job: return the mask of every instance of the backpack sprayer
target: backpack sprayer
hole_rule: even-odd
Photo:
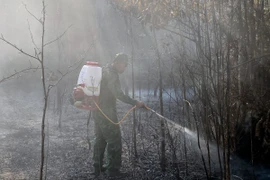
[[[136,106],[132,107],[119,122],[115,122],[110,119],[102,110],[99,106],[98,104],[100,92],[100,85],[102,78],[102,69],[99,65],[98,62],[93,62],[87,61],[86,65],[83,66],[80,72],[77,83],[76,87],[73,89],[72,96],[72,104],[76,107],[80,109],[94,111],[99,110],[107,120],[116,125],[120,124],[127,116],[132,110],[136,108]]]
[[[81,109],[93,111],[97,110],[97,108],[96,104],[98,103],[100,92],[100,84],[102,77],[102,69],[99,65],[98,62],[93,62],[87,61],[86,65],[83,66],[81,70],[78,78],[77,85],[73,90],[72,96],[73,98],[74,104],[72,104],[76,107]]]

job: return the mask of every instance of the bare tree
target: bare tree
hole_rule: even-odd
[[[44,168],[45,146],[45,122],[48,104],[48,100],[50,92],[50,90],[54,87],[68,74],[73,71],[74,67],[79,65],[81,64],[81,60],[68,67],[68,68],[65,73],[60,72],[61,76],[52,84],[46,82],[47,78],[46,77],[46,69],[45,65],[46,59],[44,58],[45,50],[45,46],[55,42],[63,36],[67,30],[61,35],[55,39],[48,42],[45,42],[45,31],[46,13],[46,9],[45,0],[42,0],[42,17],[38,18],[32,13],[27,9],[26,4],[25,7],[26,9],[33,18],[38,21],[41,26],[42,31],[40,39],[41,43],[40,47],[38,48],[34,42],[33,36],[31,36],[33,44],[35,45],[35,54],[31,54],[18,47],[13,43],[5,39],[3,35],[1,35],[0,40],[1,40],[15,49],[24,55],[31,58],[33,60],[39,62],[40,66],[39,66],[35,68],[30,66],[29,68],[16,72],[13,74],[6,77],[1,80],[1,83],[14,77],[22,73],[32,70],[41,70],[41,79],[43,91],[43,99],[44,97],[43,106],[43,111],[41,123],[41,156],[40,171],[39,180],[43,179],[44,175]],[[31,34],[32,34],[31,30],[29,29]]]
[[[214,157],[211,153],[210,145],[213,140],[217,143],[217,153],[222,179],[231,179],[230,155],[235,151],[237,145],[241,139],[238,134],[246,120],[248,112],[253,112],[261,117],[266,115],[267,110],[270,108],[267,92],[269,86],[265,83],[269,78],[269,74],[264,70],[263,66],[269,66],[269,30],[270,23],[266,20],[270,15],[265,0],[256,1],[252,0],[248,1],[243,0],[235,1],[216,1],[212,0],[206,1],[198,0],[186,1],[148,1],[142,0],[131,2],[119,0],[111,2],[117,7],[125,12],[132,11],[141,23],[148,26],[152,30],[157,31],[161,30],[169,33],[174,37],[180,37],[186,44],[178,53],[177,63],[173,64],[175,68],[184,67],[188,70],[186,74],[173,74],[173,78],[179,82],[183,81],[187,87],[193,87],[194,91],[194,98],[196,102],[190,102],[197,107],[193,117],[197,133],[202,135],[206,142],[207,156],[207,162],[203,159],[207,176],[211,177],[212,166],[211,161]],[[247,133],[251,140],[250,156],[253,163],[254,156],[253,155],[256,148],[254,144],[254,133]],[[249,131],[254,132],[254,124],[258,123],[258,119],[254,122],[248,122],[251,126]],[[201,127],[196,123],[201,120]],[[175,48],[179,42],[175,41]],[[190,51],[190,43],[193,49]],[[192,121],[189,117],[187,112],[188,120]],[[184,56],[188,58],[181,58]],[[197,145],[201,148],[200,144]]]

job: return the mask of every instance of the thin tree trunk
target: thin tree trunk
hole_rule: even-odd
[[[160,109],[160,113],[163,117],[164,114],[163,105],[163,85],[161,67],[161,59],[160,54],[158,48],[158,44],[157,42],[155,30],[153,31],[154,35],[154,38],[156,46],[156,48],[158,59],[159,77],[159,95]],[[165,146],[165,123],[163,118],[161,118],[161,152],[161,161],[160,163],[162,171],[165,172],[166,170],[166,163]]]
[[[47,93],[45,81],[46,78],[45,77],[44,58],[44,47],[45,29],[45,14],[46,16],[45,7],[45,0],[42,1],[43,6],[43,10],[42,25],[42,34],[41,51],[41,60],[42,78],[42,82],[44,97],[44,105],[42,118],[41,135],[41,158],[40,171],[40,175],[39,179],[42,180],[43,178],[44,159],[45,139],[45,120],[47,108],[48,99],[49,91],[49,89]]]
[[[187,178],[188,174],[188,163],[187,152],[186,137],[186,131],[184,131],[184,148],[185,164],[185,175]],[[184,102],[183,107],[183,113],[184,123],[184,127],[187,127],[187,123],[186,122],[188,119],[188,121],[190,120],[189,111],[189,106],[186,106]],[[182,75],[183,91],[183,99],[185,100],[187,99],[186,94],[186,86],[184,72],[184,70],[182,67]],[[187,117],[188,117],[187,119],[186,121],[185,114],[185,110],[187,110]]]
[[[132,97],[134,100],[135,96],[135,88],[134,71],[134,37],[132,25],[132,21],[130,17],[130,22],[129,26],[130,24],[131,41],[131,59],[132,75]],[[134,154],[136,160],[138,156],[137,149],[137,141],[136,132],[137,122],[136,115],[136,111],[134,108],[133,113],[133,138]]]

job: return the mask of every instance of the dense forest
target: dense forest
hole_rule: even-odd
[[[92,113],[76,109],[69,102],[69,98],[81,68],[88,61],[98,61],[102,66],[111,63],[116,53],[123,52],[128,54],[130,63],[127,71],[121,77],[122,90],[134,98],[138,98],[154,109],[152,113],[146,110],[134,110],[122,126],[126,145],[124,151],[126,161],[125,168],[133,171],[127,179],[264,179],[270,178],[270,63],[270,0],[117,0],[94,0],[86,1],[62,0],[56,1],[50,0],[36,1],[30,0],[20,3],[3,0],[4,6],[0,8],[3,22],[0,26],[1,68],[0,87],[4,93],[6,88],[19,89],[25,93],[30,89],[37,92],[41,106],[39,122],[41,127],[40,148],[41,157],[36,159],[40,165],[39,176],[27,176],[46,180],[48,161],[46,152],[49,147],[49,134],[46,130],[47,122],[53,119],[56,130],[65,133],[64,123],[72,122],[70,113],[76,114],[87,121],[87,143],[91,152],[88,131]],[[69,179],[92,179],[85,173],[82,178],[70,175]],[[121,116],[128,110],[119,103]],[[55,179],[56,174],[47,175],[49,179]],[[10,91],[13,95],[17,93],[14,89]],[[59,175],[60,180],[68,177]],[[3,121],[8,119],[8,115],[3,117]],[[3,101],[6,94],[2,93]],[[5,156],[0,154],[1,160]],[[15,15],[20,16],[16,20]]]

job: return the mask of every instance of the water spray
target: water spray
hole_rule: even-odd
[[[193,137],[195,137],[195,133],[190,130],[187,128],[180,125],[165,117],[160,114],[154,110],[146,106],[146,109],[152,112],[162,119],[163,119],[167,122],[173,125],[174,127],[175,128],[183,132],[188,134],[189,135]]]

